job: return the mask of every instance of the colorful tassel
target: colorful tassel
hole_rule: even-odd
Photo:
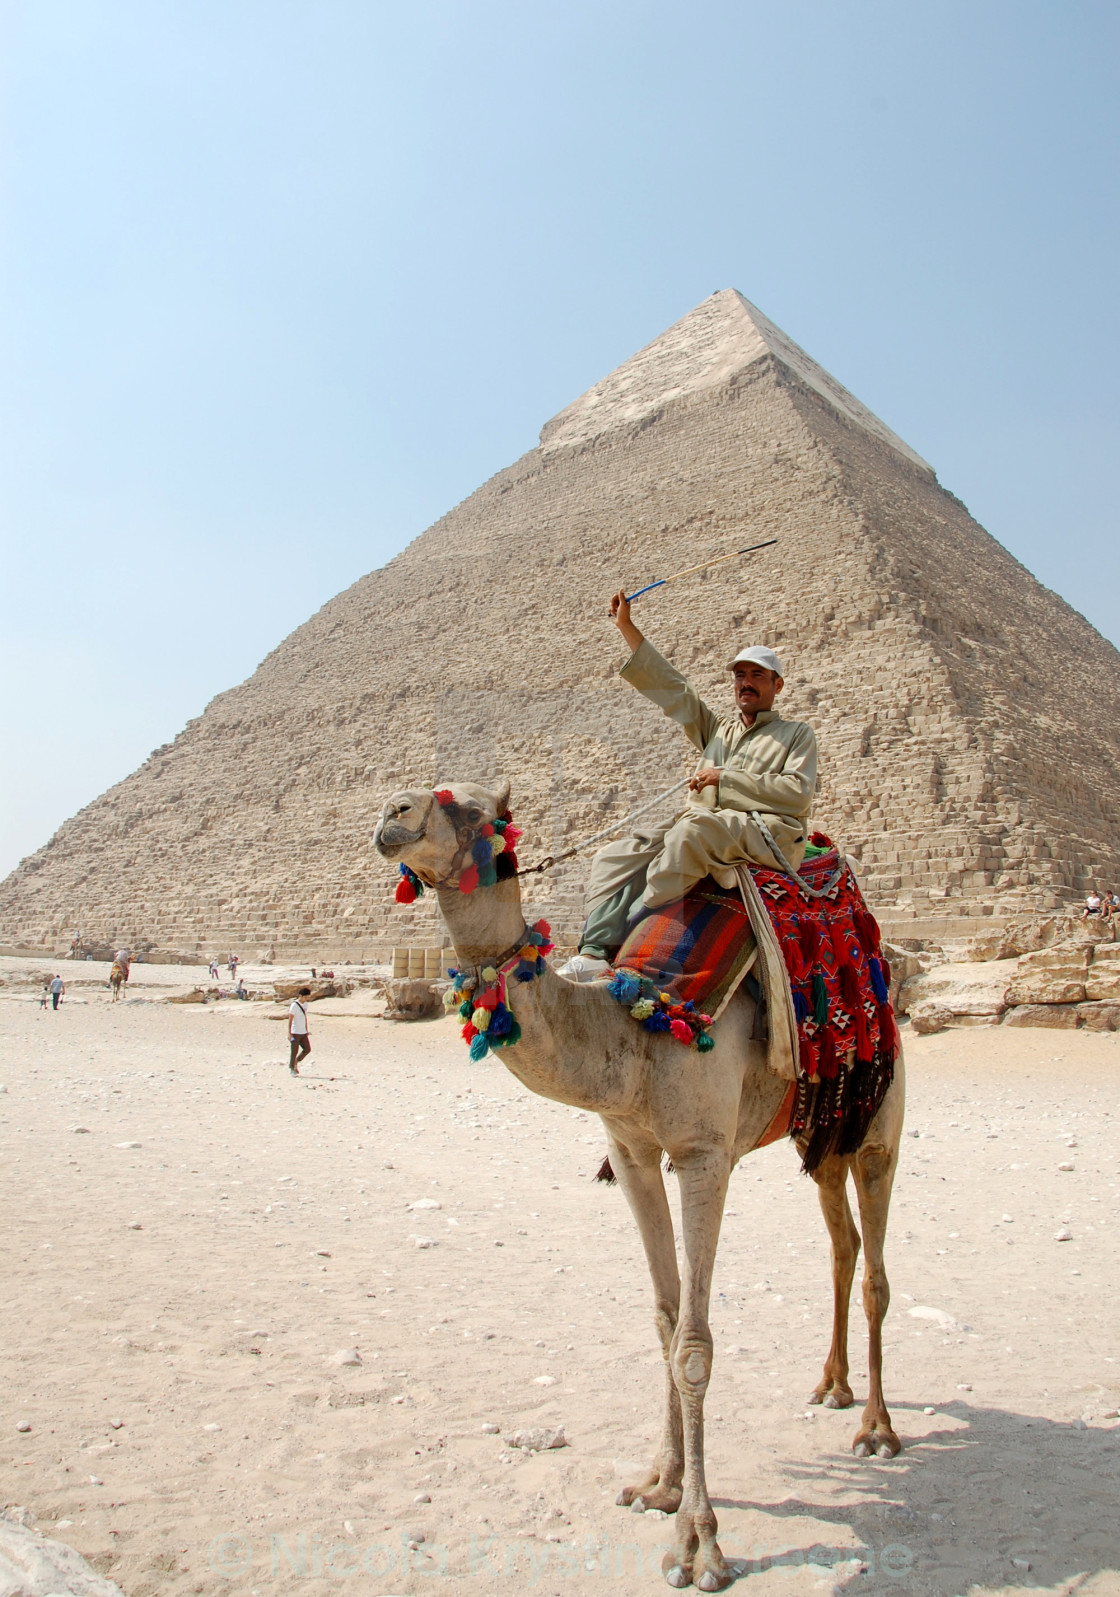
[[[819,1027],[827,1025],[829,1017],[829,1004],[826,986],[821,971],[815,971],[812,980],[813,1010],[813,1020]]]
[[[501,1003],[493,1011],[487,1033],[492,1045],[497,1040],[508,1036],[512,1029],[514,1023],[512,1013]]]
[[[813,921],[807,918],[802,918],[798,930],[798,938],[802,954],[803,964],[806,974],[811,971],[819,953],[820,945],[819,929]]]
[[[524,983],[533,981],[537,974],[535,966],[523,959],[514,970],[514,975],[516,980]]]
[[[874,1051],[871,1040],[867,1016],[862,1002],[857,1002],[854,1008],[855,1031],[856,1041],[856,1061],[862,1064],[872,1063]]]
[[[476,1034],[476,1029],[469,1018],[461,1029],[461,1034],[464,1041],[471,1042],[474,1038]]]
[[[515,1045],[521,1040],[522,1030],[518,1022],[511,1017],[511,1026],[507,1035],[491,1039],[491,1046],[495,1048],[500,1047],[510,1047]]]
[[[835,1040],[831,1030],[826,1028],[820,1035],[819,1042],[819,1072],[823,1080],[834,1080],[839,1073],[839,1062],[836,1050]]]
[[[696,1046],[698,1050],[703,1053],[711,1050],[715,1044],[714,1039],[709,1032],[703,1031],[696,1037]]]
[[[477,866],[483,866],[489,863],[491,856],[491,846],[489,838],[481,835],[472,846],[472,857]]]
[[[808,1080],[815,1080],[818,1076],[818,1061],[816,1049],[812,1041],[802,1033],[799,1037],[799,1063],[803,1077]]]
[[[478,885],[484,887],[488,887],[496,885],[497,879],[497,874],[495,866],[491,862],[478,867]]]
[[[889,986],[884,977],[882,964],[879,958],[872,956],[869,960],[869,968],[871,984],[877,1001],[880,1005],[889,1003]]]
[[[480,1033],[471,1040],[469,1053],[472,1061],[477,1062],[482,1060],[489,1050],[490,1045],[486,1036]]]
[[[646,1029],[652,1032],[666,1032],[670,1030],[671,1023],[667,1015],[661,1010],[655,1010],[643,1024]]]
[[[490,1024],[491,1011],[479,1005],[472,1013],[471,1022],[477,1032],[485,1032]]]
[[[460,1016],[465,1020],[469,1020],[473,1011],[473,1003],[470,999],[466,999],[459,1004],[458,1008]]]
[[[673,1037],[679,1042],[690,1045],[693,1039],[693,1035],[690,1027],[684,1020],[676,1018],[669,1021],[669,1029]]]
[[[655,1005],[653,999],[643,998],[634,1003],[628,1012],[635,1020],[645,1021],[654,1013]]]
[[[465,894],[471,894],[479,885],[479,871],[473,864],[462,873],[459,883],[459,891]]]
[[[796,986],[791,988],[793,1005],[798,1025],[802,1025],[809,1019],[810,1013],[809,1004],[803,992]]]
[[[623,970],[615,973],[608,985],[608,993],[619,1002],[629,1005],[634,1004],[640,996],[641,990],[641,983],[639,978],[628,971]]]

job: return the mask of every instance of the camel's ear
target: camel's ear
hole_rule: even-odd
[[[509,807],[510,791],[510,783],[508,779],[503,779],[494,795],[494,800],[496,816],[501,817]]]

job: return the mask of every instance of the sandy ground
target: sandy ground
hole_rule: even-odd
[[[153,986],[113,1008],[99,988],[75,989],[56,1015],[10,989],[0,992],[3,1263],[0,1345],[0,1498],[29,1507],[38,1527],[77,1548],[131,1597],[159,1594],[623,1593],[656,1591],[671,1524],[614,1507],[615,1494],[652,1454],[661,1382],[644,1263],[622,1195],[590,1181],[603,1144],[595,1119],[531,1097],[495,1063],[471,1064],[449,1021],[409,1026],[312,1010],[314,1057],[299,1081],[286,1072],[282,1025],[265,1005],[170,1006],[159,1002]],[[708,1402],[708,1465],[725,1549],[750,1593],[1120,1593],[1120,1338],[1117,1334],[1120,1035],[974,1029],[909,1042],[910,1111],[887,1251],[894,1297],[886,1333],[886,1391],[905,1450],[893,1464],[850,1457],[858,1413],[805,1409],[829,1340],[828,1253],[814,1193],[785,1145],[749,1158],[733,1177],[714,1296],[715,1373]],[[514,1427],[564,1425],[571,1446],[530,1456],[502,1442]],[[856,1294],[852,1384],[863,1401],[866,1340]]]

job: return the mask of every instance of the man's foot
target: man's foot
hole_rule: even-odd
[[[293,1064],[289,1066],[290,1073],[296,1075],[300,1074],[298,1066],[299,1065]]]
[[[586,983],[601,979],[612,974],[611,967],[607,960],[591,954],[577,953],[555,972],[567,980],[578,983]]]

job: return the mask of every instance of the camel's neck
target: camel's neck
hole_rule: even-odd
[[[511,976],[507,983],[507,1000],[523,1032],[516,1046],[495,1050],[500,1061],[531,1090],[558,1101],[603,1112],[621,1112],[628,1106],[634,1078],[621,1064],[629,1056],[627,1029],[634,1025],[601,985],[575,985],[545,969],[534,982],[520,983]],[[478,968],[494,962],[515,943],[525,925],[518,882],[512,879],[467,895],[445,890],[439,894],[440,908],[453,940],[458,962]]]

